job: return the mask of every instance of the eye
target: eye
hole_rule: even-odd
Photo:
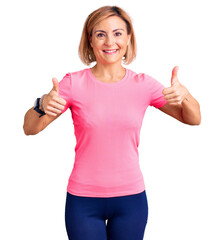
[[[96,35],[98,36],[96,37],[101,38],[105,36],[105,34],[101,33],[100,33]]]
[[[117,32],[116,31],[115,36],[121,36],[123,34],[121,32]]]

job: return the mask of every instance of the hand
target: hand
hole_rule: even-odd
[[[175,66],[172,71],[171,83],[171,87],[165,88],[163,91],[164,97],[167,101],[167,103],[177,105],[177,104],[181,104],[185,99],[188,94],[188,91],[186,87],[185,87],[178,81],[177,74],[179,67],[177,66]]]
[[[59,83],[57,79],[56,78],[52,78],[53,86],[52,90],[46,95],[43,98],[42,106],[44,111],[47,115],[55,117],[59,114],[60,114],[66,104],[66,102],[64,99],[59,97]]]

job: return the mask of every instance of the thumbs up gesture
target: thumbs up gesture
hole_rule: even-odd
[[[163,91],[164,97],[167,101],[167,103],[177,105],[177,104],[181,104],[188,94],[188,92],[187,88],[182,85],[179,81],[177,75],[179,68],[178,66],[175,66],[172,71],[171,83],[171,87],[165,88]]]
[[[66,104],[66,101],[62,98],[59,97],[59,83],[57,79],[56,78],[52,78],[53,86],[52,90],[46,95],[43,98],[42,106],[44,111],[47,115],[55,117],[60,114]]]

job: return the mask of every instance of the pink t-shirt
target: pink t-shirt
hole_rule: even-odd
[[[78,72],[67,73],[59,83],[59,96],[67,101],[66,105],[63,112],[70,108],[74,126],[74,131],[76,139],[75,154],[75,162],[68,182],[67,191],[71,194],[80,196],[95,197],[109,197],[122,196],[140,193],[145,190],[145,186],[143,176],[139,164],[139,156],[138,149],[141,126],[145,111],[149,105],[158,108],[162,107],[166,102],[162,93],[164,86],[147,74],[142,73],[138,74],[127,68],[123,79],[117,82],[109,83],[98,80],[92,73],[89,67]]]

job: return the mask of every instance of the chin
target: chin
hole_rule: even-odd
[[[115,59],[115,57],[110,57],[112,56],[108,57],[105,58],[104,56],[103,60],[101,57],[100,63],[101,62],[105,64],[114,64],[120,62],[121,64],[123,57],[123,55],[119,56],[118,58],[118,55]]]

